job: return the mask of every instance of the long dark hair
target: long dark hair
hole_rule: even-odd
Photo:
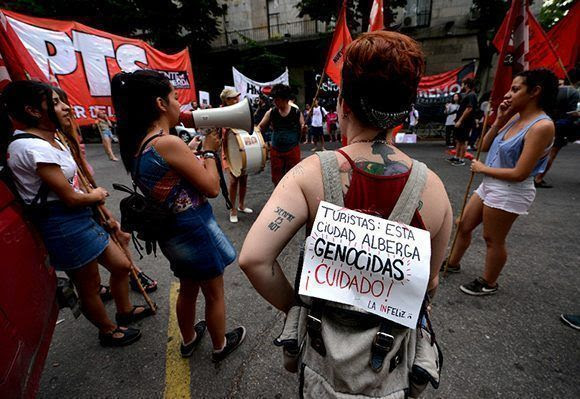
[[[0,165],[4,166],[6,161],[5,156],[10,139],[15,129],[12,122],[13,121],[17,122],[17,127],[26,128],[37,127],[39,123],[39,119],[28,113],[25,109],[26,105],[42,111],[42,102],[46,100],[47,108],[47,113],[52,123],[58,128],[60,127],[54,108],[52,97],[53,87],[43,82],[28,80],[10,82],[5,88],[0,95]]]
[[[525,84],[528,92],[538,85],[542,89],[538,99],[538,104],[540,108],[548,114],[552,114],[555,108],[558,91],[558,79],[552,71],[544,68],[539,68],[521,72],[516,75],[523,78]]]
[[[117,132],[123,164],[128,172],[132,171],[134,158],[139,146],[149,129],[160,116],[160,112],[156,105],[156,99],[160,97],[167,99],[172,89],[169,79],[163,74],[149,70],[139,70],[131,73],[122,72],[114,76],[111,83],[112,99],[117,121]]]

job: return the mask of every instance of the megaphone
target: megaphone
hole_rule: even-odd
[[[179,120],[186,127],[191,127],[196,129],[214,127],[224,127],[244,130],[251,134],[254,132],[253,114],[251,104],[247,99],[236,104],[219,108],[181,112]]]

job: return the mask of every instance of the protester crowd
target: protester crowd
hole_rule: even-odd
[[[460,287],[465,294],[481,296],[498,292],[498,279],[507,259],[506,239],[517,217],[528,213],[538,187],[550,187],[544,178],[560,150],[578,131],[578,91],[544,69],[525,71],[517,75],[486,132],[473,78],[462,80],[462,93],[455,94],[445,108],[445,145],[456,149],[449,161],[454,166],[465,165],[468,144],[488,152],[485,162],[471,161],[471,171],[483,175],[483,182],[472,194],[458,226],[458,241],[445,264],[454,216],[443,183],[433,171],[392,145],[392,130],[407,120],[411,131],[416,132],[421,117],[415,106],[417,87],[426,65],[419,44],[400,33],[380,31],[363,34],[345,49],[341,91],[336,106],[325,107],[315,100],[301,111],[294,101],[291,88],[281,84],[274,86],[269,97],[258,97],[253,116],[259,132],[268,142],[273,191],[248,234],[239,255],[239,265],[260,296],[286,315],[284,331],[275,343],[283,348],[288,370],[302,370],[302,393],[308,397],[336,396],[343,392],[378,397],[400,397],[403,391],[415,398],[428,384],[439,385],[440,354],[430,322],[430,308],[438,287],[440,270],[459,273],[461,260],[469,247],[474,228],[483,223],[487,250],[481,277]],[[225,171],[231,206],[229,220],[233,223],[255,212],[246,203],[246,192],[252,187],[247,175],[235,176],[229,166],[224,147],[231,128],[213,129],[187,143],[170,133],[180,121],[181,105],[172,84],[163,74],[142,70],[112,77],[112,96],[122,165],[149,204],[154,204],[164,217],[163,228],[147,241],[159,246],[180,286],[176,312],[182,338],[181,356],[190,357],[208,331],[213,346],[212,361],[221,362],[245,341],[245,327],[226,328],[224,270],[238,258],[236,249],[217,223],[208,199],[220,195],[220,169]],[[1,94],[2,144],[13,184],[46,245],[53,267],[71,277],[80,297],[83,314],[98,330],[98,338],[102,346],[124,346],[139,340],[142,332],[130,325],[153,314],[149,307],[129,301],[131,259],[124,253],[130,239],[105,206],[109,194],[105,188],[79,184],[78,175],[89,170],[74,132],[74,118],[66,99],[50,85],[33,81],[11,82]],[[416,299],[422,305],[415,330],[332,301],[304,299],[281,268],[277,257],[303,225],[311,233],[321,200],[352,210],[406,224],[429,232],[431,249],[425,290]],[[113,123],[101,112],[96,122],[108,158],[115,162]],[[222,108],[239,102],[241,93],[226,87],[220,97]],[[196,317],[196,302],[200,290],[205,298],[205,319]],[[108,316],[102,301],[111,297],[116,305],[115,322]],[[347,144],[336,151],[325,151],[325,135],[331,142],[345,140]],[[155,280],[140,272],[140,283],[150,292],[157,287]],[[109,286],[101,285],[99,264],[110,272]],[[303,158],[300,143],[314,144],[313,155]],[[104,221],[94,219],[95,208],[104,212]],[[573,316],[567,316],[570,324],[579,327]],[[397,96],[384,97],[387,92],[397,92]]]

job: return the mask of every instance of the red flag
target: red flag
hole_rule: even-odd
[[[560,60],[567,71],[574,67],[578,56],[578,43],[580,20],[580,2],[577,2],[563,19],[559,22],[546,34],[530,11],[529,13],[530,27],[530,47],[529,62],[530,68],[537,68],[544,67],[550,69],[560,78],[564,78],[565,74],[560,64]]]
[[[344,52],[348,44],[352,43],[352,39],[346,22],[346,0],[344,0],[337,21],[337,23],[328,55],[325,66],[324,71],[329,78],[337,85],[341,85],[341,72],[344,59]]]
[[[527,58],[529,50],[529,31],[527,5],[527,0],[513,0],[512,4],[508,13],[493,42],[500,50],[494,82],[491,95],[491,101],[492,109],[496,109],[501,102],[505,94],[509,89],[513,79],[513,75],[523,70],[528,68],[528,63]]]
[[[368,30],[369,32],[373,31],[382,30],[384,29],[383,6],[383,0],[374,0],[373,3],[370,14]]]
[[[12,80],[26,80],[32,78],[47,82],[47,78],[42,72],[25,47],[7,20],[5,15],[0,9],[0,53],[4,61],[5,67]]]

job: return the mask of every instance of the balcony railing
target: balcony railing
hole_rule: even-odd
[[[304,20],[300,21],[270,25],[270,27],[266,26],[239,30],[227,30],[212,42],[212,47],[222,47],[230,45],[240,45],[250,41],[263,42],[273,40],[282,40],[286,39],[313,36],[326,31],[326,24],[315,20]]]

